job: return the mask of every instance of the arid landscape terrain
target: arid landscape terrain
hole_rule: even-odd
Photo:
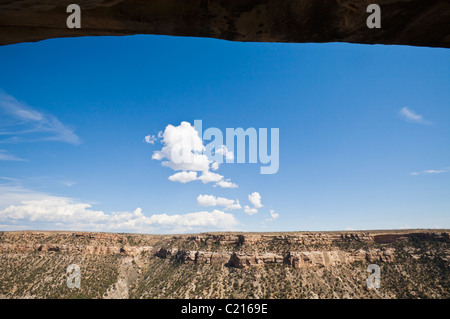
[[[154,235],[42,231],[0,232],[0,298],[295,298],[450,298],[450,247],[449,230],[394,230],[386,231],[252,233],[205,233],[189,235]],[[369,274],[366,267],[372,263],[380,266],[381,288],[369,290],[366,283]],[[71,264],[79,265],[81,272],[81,288],[68,288],[66,269]]]

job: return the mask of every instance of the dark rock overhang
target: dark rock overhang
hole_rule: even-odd
[[[43,40],[48,38],[112,35],[152,34],[182,36],[207,37],[234,41],[303,43],[310,42],[343,42],[369,44],[392,44],[449,48],[450,44],[450,2],[446,0],[244,0],[49,0],[0,0],[0,45]],[[69,15],[66,11],[67,7],[71,2],[81,6],[81,29],[69,29],[66,24],[66,20]],[[381,8],[381,28],[368,29],[366,19],[371,14],[366,12],[367,6],[372,3],[377,3]]]

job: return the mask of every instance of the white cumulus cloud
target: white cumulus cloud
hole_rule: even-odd
[[[263,207],[262,203],[261,202],[261,195],[257,192],[253,192],[252,194],[248,195],[248,198],[251,203],[252,203],[255,208],[259,208]]]
[[[219,163],[212,161],[204,154],[205,148],[203,141],[196,130],[190,123],[184,121],[178,126],[168,125],[163,132],[158,133],[158,138],[162,138],[163,149],[154,152],[152,158],[156,160],[161,160],[163,166],[168,167],[176,171],[181,171],[169,177],[170,181],[185,183],[193,181],[200,181],[203,183],[214,183],[214,186],[226,188],[233,188],[238,186],[219,174],[211,172],[211,170],[215,171],[219,169]],[[230,157],[228,150],[221,148],[220,152]],[[147,139],[153,141],[154,136]]]
[[[273,220],[277,219],[279,216],[279,214],[274,211],[276,210],[270,210],[270,215]]]
[[[193,181],[197,179],[197,172],[191,171],[182,171],[169,176],[168,180],[175,182],[185,183]]]
[[[251,208],[247,205],[245,205],[244,208],[244,212],[250,215],[252,215],[258,213],[258,210],[255,208]]]
[[[51,196],[43,199],[23,201],[19,204],[9,206],[0,211],[0,224],[5,225],[10,229],[27,229],[41,227],[50,230],[57,230],[61,229],[91,231],[110,231],[152,233],[178,233],[205,230],[233,230],[239,223],[232,214],[218,210],[169,215],[165,214],[144,215],[140,207],[131,212],[118,212],[106,213],[100,210],[93,210],[91,204],[79,202],[72,199]]]
[[[219,182],[223,180],[223,176],[219,174],[210,172],[211,171],[203,171],[201,176],[198,177],[198,181],[199,180],[206,184],[206,183],[215,182]]]
[[[242,208],[238,200],[229,199],[221,197],[216,197],[213,195],[200,195],[197,197],[197,201],[198,205],[205,206],[221,206],[225,207],[225,210],[229,210],[240,209]]]
[[[217,186],[224,188],[237,188],[238,186],[238,185],[232,182],[228,179],[224,180],[222,180],[216,183]]]
[[[154,152],[153,158],[159,160],[165,160],[161,164],[174,170],[189,171],[208,171],[210,163],[207,156],[202,153],[205,148],[202,141],[194,127],[189,122],[183,122],[178,126],[168,125],[164,131],[162,141],[164,145],[162,149]]]
[[[225,145],[223,145],[215,151],[216,154],[220,154],[224,155],[226,159],[230,160],[234,158],[234,153],[228,149]]]

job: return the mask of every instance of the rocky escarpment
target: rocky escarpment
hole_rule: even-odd
[[[380,0],[376,2],[381,8],[381,29],[368,29],[366,22],[368,17],[367,6],[372,2],[351,0],[244,0],[236,1],[202,0],[179,1],[173,0],[80,0],[76,2],[81,7],[81,29],[69,29],[65,23],[69,15],[66,11],[72,0],[22,0],[18,1],[0,0],[0,45],[40,40],[58,37],[146,34],[207,37],[237,41],[276,42],[343,42],[376,44],[393,44],[442,47],[450,47],[450,2],[443,0],[432,1],[416,0]]]
[[[450,243],[448,230],[417,230],[410,231],[325,232],[255,233],[206,233],[195,235],[160,236],[152,235],[63,232],[0,232],[0,298],[296,298],[449,298]],[[366,282],[368,264],[376,264],[380,266],[382,277],[382,289],[368,291]],[[67,267],[73,264],[79,265],[82,275],[81,289],[69,289],[67,285]]]
[[[19,232],[17,233],[1,233],[0,240],[0,253],[14,252],[19,253],[27,253],[32,252],[49,253],[56,252],[101,255],[123,254],[129,256],[136,256],[143,253],[147,253],[151,256],[171,259],[178,262],[211,264],[216,263],[225,263],[238,268],[254,265],[273,263],[285,263],[295,268],[299,268],[318,265],[323,267],[366,260],[372,262],[377,261],[390,262],[394,259],[394,249],[385,247],[377,248],[368,246],[375,244],[380,245],[403,241],[428,240],[449,242],[449,232],[438,232],[384,233],[352,232],[275,234],[211,234],[172,236],[131,235],[76,233],[57,234],[42,232]],[[343,250],[339,247],[344,243],[355,243],[366,247],[362,249],[353,248],[349,250]]]
[[[351,253],[340,251],[313,251],[289,252],[285,255],[267,252],[263,253],[239,253],[237,252],[231,253],[204,251],[191,251],[161,248],[155,254],[157,257],[171,259],[176,262],[183,263],[208,264],[225,264],[230,267],[241,268],[252,266],[260,266],[268,264],[285,264],[294,268],[327,267],[335,266],[341,264],[348,264],[357,261],[382,262],[390,262],[394,261],[395,255],[395,250],[391,248],[389,249],[371,249],[367,251],[361,250]]]
[[[349,240],[368,242],[373,242],[374,238],[373,235],[364,232],[358,233],[344,232],[346,233],[312,233],[290,234],[283,235],[271,234],[262,235],[252,234],[205,234],[187,237],[185,240],[204,245],[209,245],[214,244],[224,246],[241,246],[245,245],[250,246],[254,244],[262,245],[275,242],[281,244],[294,245],[292,244],[305,245],[331,245],[334,241]]]
[[[76,253],[98,255],[123,254],[129,256],[136,256],[142,252],[151,251],[153,247],[149,246],[140,247],[124,246],[95,246],[93,245],[79,246],[60,244],[62,245],[54,244],[35,244],[31,245],[23,244],[0,244],[0,253],[9,252],[23,253],[36,252],[57,252]]]
[[[178,263],[207,264],[220,264],[238,268],[270,264],[284,264],[293,268],[328,267],[356,262],[393,262],[395,258],[395,249],[386,245],[397,242],[408,241],[426,240],[448,242],[450,241],[448,232],[414,232],[406,233],[380,232],[372,233],[366,232],[267,234],[209,234],[173,236],[131,235],[107,234],[73,233],[58,234],[42,232],[20,232],[16,233],[0,233],[0,253],[57,253],[95,255],[113,255],[118,254],[132,257],[145,254],[146,258],[157,258],[168,259]],[[346,245],[351,248],[344,249],[342,245]]]
[[[420,231],[410,232],[378,231],[376,232],[337,232],[323,233],[305,232],[294,234],[207,234],[209,233],[193,236],[183,236],[173,237],[178,241],[196,243],[200,246],[216,245],[226,247],[246,246],[250,248],[254,245],[258,247],[271,244],[277,245],[318,246],[327,246],[351,242],[385,244],[393,243],[401,241],[422,240],[428,240],[449,242],[450,238],[449,232],[443,231],[430,231],[426,232]]]
[[[135,242],[137,237],[138,241],[141,236],[136,236],[130,242],[130,237],[117,234],[97,233],[81,233],[33,232],[13,232],[9,233],[0,233],[0,253],[6,253],[10,252],[17,253],[29,253],[33,252],[46,253],[50,253],[59,252],[71,254],[102,255],[107,255],[120,254],[128,256],[136,256],[144,252],[150,251],[154,248],[149,244],[154,239],[150,236],[150,240],[138,245]]]

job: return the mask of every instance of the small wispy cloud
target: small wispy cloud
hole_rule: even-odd
[[[12,154],[5,150],[0,150],[0,161],[28,161],[25,159],[23,159],[16,156]]]
[[[14,177],[8,176],[0,176],[0,207],[1,205],[1,199],[3,194],[2,193],[5,187],[12,189],[26,189],[43,190],[53,188],[61,189],[62,186],[67,187],[71,187],[77,184],[76,182],[71,179],[64,176],[57,176],[35,175],[31,176],[27,175],[25,176],[18,176]]]
[[[158,137],[154,135],[148,135],[144,137],[144,142],[150,144],[154,144],[158,139]]]
[[[77,184],[75,183],[77,182],[69,181],[62,181],[61,184],[67,187],[71,187]]]
[[[271,223],[275,222],[276,218],[277,220],[279,216],[279,214],[275,212],[276,211],[272,209],[270,210],[269,211],[269,218],[268,216],[265,220],[261,222],[261,226],[262,224],[263,228],[266,228],[267,223]]]
[[[410,175],[414,176],[421,175],[425,175],[440,174],[449,172],[449,169],[447,168],[443,169],[432,169],[420,171],[415,172],[411,172]]]
[[[427,125],[429,125],[433,123],[429,121],[424,119],[423,116],[418,114],[414,111],[406,107],[403,107],[399,112],[400,117],[404,120],[408,122],[413,123]]]
[[[258,209],[264,207],[261,202],[261,195],[258,193],[260,192],[253,192],[252,194],[248,195],[248,199],[253,206],[254,207],[251,207],[247,205],[244,206],[244,212],[250,215],[252,215],[258,213]]]
[[[276,220],[279,216],[279,214],[274,211],[276,210],[271,210],[269,211],[270,215],[270,220],[272,221]]]
[[[248,214],[248,215],[252,215],[258,213],[258,210],[255,208],[251,208],[250,206],[246,205],[244,207],[244,212]]]
[[[22,102],[0,90],[0,114],[2,118],[2,122],[0,128],[0,143],[40,141],[58,141],[76,145],[80,143],[80,138],[75,134],[73,129],[60,122],[55,116],[39,112]]]

